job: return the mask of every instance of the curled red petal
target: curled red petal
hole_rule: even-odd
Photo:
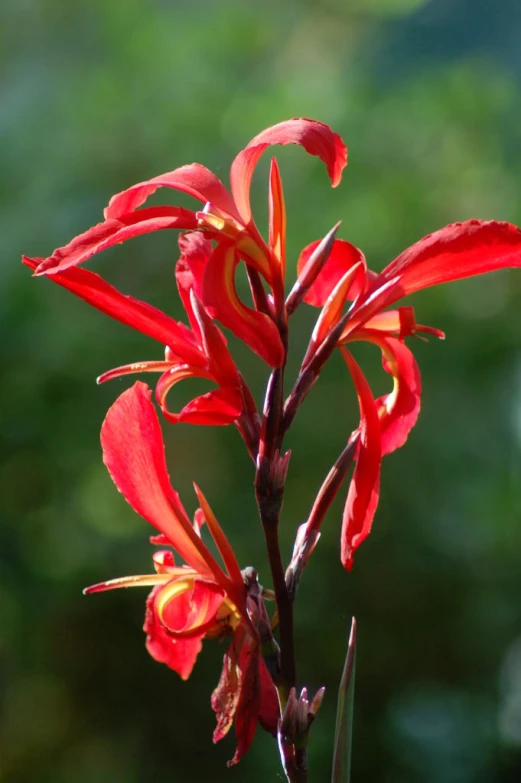
[[[160,550],[153,553],[154,568],[158,574],[166,574],[171,573],[172,569],[177,569],[173,552],[170,550]]]
[[[219,388],[198,396],[192,400],[177,413],[172,412],[167,405],[166,398],[171,388],[182,380],[189,378],[202,378],[215,382],[214,376],[200,368],[184,364],[182,365],[174,365],[161,376],[156,387],[156,398],[166,419],[172,423],[184,422],[199,425],[219,426],[231,424],[237,420],[242,412],[243,402],[240,390],[237,386]]]
[[[96,225],[74,238],[69,244],[54,251],[52,255],[40,263],[36,270],[36,275],[52,275],[78,265],[86,261],[96,254],[115,245],[137,236],[156,231],[167,229],[187,229],[196,228],[197,224],[195,213],[180,207],[157,207],[141,210],[139,212],[122,215],[117,219],[110,219]]]
[[[218,319],[267,363],[271,367],[280,367],[284,359],[284,350],[278,329],[269,316],[246,306],[240,301],[236,291],[234,277],[238,259],[234,246],[221,244],[214,250],[207,263],[204,274],[202,291],[203,303],[212,316]]]
[[[230,176],[232,193],[240,216],[247,225],[251,220],[251,214],[249,194],[252,176],[258,161],[267,147],[273,145],[297,144],[303,146],[308,153],[320,157],[326,166],[334,188],[339,184],[343,168],[347,165],[347,149],[341,137],[335,133],[326,124],[306,118],[294,118],[275,125],[263,131],[251,140],[244,150],[239,153],[232,164]]]
[[[178,673],[183,680],[187,680],[191,673],[197,657],[202,647],[202,635],[194,638],[182,639],[172,638],[158,618],[155,608],[155,598],[158,591],[163,588],[157,586],[150,594],[147,600],[144,630],[147,635],[146,644],[147,649],[151,656],[157,661],[165,664]]]
[[[203,165],[196,163],[186,165],[164,174],[159,175],[149,180],[136,184],[112,197],[105,211],[105,218],[118,218],[122,215],[131,212],[145,202],[148,197],[161,187],[168,187],[189,194],[204,203],[209,202],[214,206],[237,218],[235,206],[230,194],[219,178]]]
[[[171,487],[167,471],[162,434],[156,411],[150,399],[151,392],[146,384],[139,382],[124,392],[109,409],[101,429],[101,439],[104,461],[116,486],[134,510],[166,536],[173,547],[188,564],[202,575],[220,584],[227,584],[227,579],[211,554],[193,529],[177,493]]]
[[[225,595],[223,589],[216,584],[211,582],[181,576],[173,579],[162,587],[155,595],[155,610],[160,621],[174,638],[192,638],[203,635],[216,624],[216,616]]]
[[[340,349],[354,381],[360,409],[359,445],[356,465],[350,485],[343,515],[341,539],[341,562],[349,570],[352,566],[354,552],[370,532],[374,515],[378,502],[381,456],[381,435],[378,411],[368,383],[357,363],[348,351],[341,347]]]
[[[377,399],[375,404],[379,410],[382,454],[386,455],[403,445],[406,441],[409,433],[416,423],[419,415],[421,404],[421,378],[419,369],[413,354],[407,346],[398,339],[389,336],[367,333],[364,338],[373,342],[381,348],[383,368],[393,377],[394,384],[392,392]]]
[[[365,256],[360,250],[346,240],[336,239],[326,262],[312,285],[304,297],[304,301],[313,306],[322,307],[338,283],[346,273],[357,264],[361,264],[346,295],[346,299],[353,300],[365,289],[367,278],[367,268]],[[298,259],[297,270],[300,275],[309,259],[322,240],[316,240],[303,249]]]
[[[184,422],[184,423],[202,426],[226,426],[234,423],[239,417],[242,410],[242,399],[239,391],[235,388],[220,388],[199,396],[185,405],[178,414],[173,414],[163,407],[165,418],[172,423]]]
[[[497,270],[503,268],[521,266],[521,230],[516,226],[506,222],[470,220],[465,222],[449,225],[423,238],[404,251],[384,269],[373,284],[372,289],[385,280],[398,277],[400,281],[400,291],[394,300],[427,287]]]
[[[194,364],[205,364],[206,360],[187,327],[175,321],[160,310],[142,301],[122,293],[102,279],[99,275],[84,269],[69,268],[64,272],[54,273],[51,280],[70,291],[97,309],[118,321],[158,341],[162,344],[175,347],[177,355]],[[34,270],[43,259],[23,257],[22,263]]]

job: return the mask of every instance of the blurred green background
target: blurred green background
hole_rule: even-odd
[[[46,280],[34,280],[18,261],[21,253],[44,256],[99,219],[108,197],[132,183],[197,159],[225,178],[233,156],[261,128],[298,114],[330,123],[349,145],[350,163],[340,187],[332,191],[321,162],[292,147],[278,150],[288,210],[288,268],[300,249],[342,219],[341,235],[364,249],[371,267],[378,270],[411,242],[449,222],[474,217],[520,221],[521,6],[517,0],[284,0],[110,0],[2,0],[0,7],[0,179],[2,374],[0,577],[0,780],[4,783],[160,783],[281,780],[275,743],[259,731],[251,753],[235,769],[225,769],[234,749],[233,738],[213,747],[210,693],[217,681],[223,648],[208,642],[188,684],[146,655],[142,628],[145,593],[137,590],[83,598],[81,588],[105,578],[150,570],[150,531],[117,494],[100,460],[99,430],[105,411],[128,381],[96,387],[94,377],[111,366],[161,356],[161,347],[106,318]],[[511,271],[426,292],[415,297],[418,320],[447,330],[447,342],[413,343],[424,379],[423,413],[405,448],[384,462],[381,502],[371,537],[358,552],[353,573],[345,574],[337,558],[342,497],[329,512],[321,541],[297,597],[298,678],[312,689],[326,684],[327,698],[311,735],[311,781],[329,779],[335,704],[350,617],[357,614],[359,630],[353,781],[392,783],[511,783],[521,780],[521,273]],[[167,431],[171,475],[189,509],[196,507],[190,481],[198,480],[229,534],[243,566],[253,564],[270,583],[252,495],[252,470],[234,428],[210,430],[180,426]],[[316,490],[356,421],[356,405],[347,372],[337,357],[302,409],[288,443],[294,449],[284,510],[283,547],[288,557],[296,525],[304,520]],[[125,290],[182,317],[173,282],[177,236],[166,231],[109,251],[89,265]],[[376,351],[356,352],[378,393],[389,387]],[[295,316],[293,371],[304,349],[314,312]],[[258,395],[266,371],[248,351],[236,352]],[[254,203],[264,225],[267,165],[265,160],[255,178]],[[179,197],[161,192],[159,200],[179,203]]]

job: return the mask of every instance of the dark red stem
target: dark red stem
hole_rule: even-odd
[[[279,518],[283,502],[287,462],[280,454],[282,439],[281,427],[283,408],[283,397],[284,365],[272,371],[267,387],[259,445],[255,483],[256,498],[265,536],[279,619],[279,625],[281,660],[281,683],[284,691],[281,695],[283,699],[295,682],[296,676],[293,625],[293,602],[286,585],[284,567],[281,556],[278,533]],[[280,315],[278,325],[286,356],[287,352],[287,322],[284,308]]]

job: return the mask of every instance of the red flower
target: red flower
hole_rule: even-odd
[[[250,184],[256,164],[267,147],[274,144],[297,144],[303,146],[308,153],[319,156],[326,164],[333,186],[338,184],[347,161],[347,151],[342,139],[323,123],[297,117],[278,124],[258,134],[233,161],[230,174],[231,194],[217,177],[202,165],[194,163],[138,184],[114,196],[105,211],[105,220],[74,239],[67,246],[57,249],[48,259],[36,259],[36,274],[50,276],[63,285],[68,278],[65,273],[107,248],[141,234],[169,228],[204,231],[209,240],[217,241],[216,248],[212,246],[202,270],[201,297],[209,312],[244,341],[271,366],[281,366],[285,352],[274,320],[283,303],[285,256],[285,213],[281,182],[276,161],[272,161],[269,189],[269,239],[266,245],[253,221],[249,200]],[[205,205],[201,211],[193,211],[177,207],[138,208],[160,187],[172,188],[190,194]],[[235,286],[235,269],[241,259],[247,264],[255,307],[248,307],[240,301]],[[97,290],[100,285],[99,280],[94,281],[91,295],[76,293],[102,309]],[[259,274],[271,289],[271,299],[267,298]],[[84,277],[81,283],[88,285]]]
[[[413,307],[400,307],[396,310],[384,310],[402,297],[427,287],[509,267],[521,267],[521,230],[515,226],[504,222],[472,220],[447,226],[415,243],[396,258],[378,275],[367,269],[363,253],[348,243],[337,240],[332,253],[306,297],[306,302],[322,308],[304,363],[309,363],[329,333],[341,321],[343,304],[346,300],[353,300],[338,342],[355,384],[360,405],[361,427],[351,436],[359,439],[357,461],[344,510],[341,547],[341,558],[345,567],[351,568],[355,550],[369,534],[377,505],[381,457],[404,444],[418,417],[420,406],[421,381],[418,367],[412,353],[404,343],[406,337],[423,332],[444,338],[442,331],[416,324]],[[393,391],[375,400],[359,367],[343,345],[360,340],[371,341],[381,349],[384,369],[393,377]],[[301,269],[317,243],[303,251],[299,264]]]
[[[169,545],[186,563],[178,566],[170,549],[156,552],[153,558],[156,574],[119,578],[90,587],[84,592],[91,593],[123,587],[148,585],[154,587],[148,598],[144,629],[147,634],[147,648],[153,658],[168,665],[185,680],[189,677],[205,637],[232,635],[232,640],[225,658],[220,683],[212,699],[212,705],[218,714],[218,724],[214,738],[215,742],[226,734],[235,718],[237,746],[234,763],[249,749],[258,722],[275,734],[279,713],[277,694],[261,655],[258,634],[249,617],[245,582],[230,544],[201,491],[196,487],[200,507],[192,525],[178,495],[169,482],[160,424],[150,397],[151,392],[145,384],[138,382],[120,396],[108,411],[101,433],[104,461],[115,484],[132,508],[155,527],[161,534],[152,539],[153,543]],[[205,522],[222,560],[222,567],[202,540],[200,527]]]

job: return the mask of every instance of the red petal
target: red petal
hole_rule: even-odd
[[[239,657],[239,667],[241,675],[240,693],[235,714],[235,731],[237,739],[237,745],[235,753],[232,759],[228,764],[231,766],[239,762],[242,757],[250,748],[256,729],[261,706],[260,661],[260,650],[258,644],[248,638],[242,648]]]
[[[269,249],[274,259],[276,260],[278,268],[274,269],[273,278],[277,281],[280,286],[280,295],[283,296],[286,261],[286,213],[280,172],[275,158],[273,158],[271,164],[270,172],[269,195]]]
[[[153,553],[154,568],[158,574],[170,574],[172,569],[176,569],[174,556],[172,550],[160,550]]]
[[[180,207],[157,207],[123,215],[118,219],[107,220],[94,226],[75,238],[67,245],[54,251],[50,257],[42,261],[36,271],[36,275],[46,274],[51,275],[83,263],[94,255],[114,245],[143,234],[166,229],[187,229],[196,228],[197,224],[195,213]]]
[[[144,361],[140,362],[135,362],[130,364],[117,367],[102,373],[95,381],[100,384],[113,379],[132,374],[147,372],[164,372],[172,367],[172,363],[168,361]]]
[[[159,572],[155,574],[137,575],[116,578],[112,579],[86,587],[83,591],[84,596],[116,589],[134,587],[160,585],[164,585],[165,578],[163,573]],[[184,571],[187,567],[181,567],[173,570]],[[189,570],[193,574],[193,570]]]
[[[66,271],[53,274],[52,280],[73,293],[97,309],[118,321],[164,344],[173,346],[177,355],[194,364],[206,364],[206,359],[195,343],[187,327],[175,321],[164,313],[151,305],[120,292],[97,275],[89,270],[71,268]],[[34,270],[42,259],[33,259],[23,256],[22,260],[24,264]]]
[[[244,639],[244,632],[239,628],[234,635],[224,655],[222,670],[218,684],[212,694],[211,705],[217,717],[217,724],[213,734],[213,742],[216,743],[226,736],[233,724],[239,698],[240,688],[240,674],[238,666],[239,655]]]
[[[427,287],[505,268],[521,266],[521,229],[506,222],[470,220],[466,222],[449,225],[423,238],[402,253],[384,269],[377,279],[380,283],[391,278],[400,277],[400,295],[393,300]]]
[[[139,183],[112,197],[105,211],[105,218],[118,218],[122,215],[134,210],[146,201],[146,199],[160,187],[166,187],[181,191],[194,197],[203,203],[211,202],[213,206],[238,218],[234,203],[229,193],[217,176],[201,164],[193,163],[179,168],[167,173],[159,175],[145,182]]]
[[[350,309],[350,317],[338,341],[338,345],[348,341],[354,333],[368,322],[392,302],[401,297],[400,277],[385,281],[381,281],[379,286],[375,289],[371,288],[368,293],[363,295]]]
[[[212,707],[217,714],[217,724],[213,737],[215,743],[227,734],[234,720],[237,739],[237,749],[229,765],[236,764],[250,747],[258,721],[269,733],[276,734],[277,726],[280,715],[277,692],[262,658],[258,644],[249,637],[245,637],[243,629],[238,628],[224,656],[222,673],[217,687],[212,694]]]
[[[334,188],[339,184],[343,168],[347,165],[347,149],[341,138],[323,123],[304,118],[294,118],[266,129],[251,140],[245,149],[240,152],[233,162],[230,175],[232,193],[240,216],[247,225],[251,220],[251,213],[249,195],[252,176],[258,160],[268,146],[275,144],[297,144],[303,146],[308,153],[320,157],[326,165]]]
[[[260,682],[260,705],[258,719],[263,729],[276,736],[280,712],[279,700],[275,686],[263,659],[261,657],[259,666]]]
[[[393,310],[384,311],[374,316],[364,324],[364,330],[375,330],[397,335],[402,339],[410,335],[414,334],[416,327],[414,308],[410,306],[404,306]]]
[[[244,592],[244,580],[234,552],[227,538],[204,495],[198,486],[194,484],[195,491],[197,495],[202,513],[207,524],[211,535],[221,556],[229,576],[234,585],[237,587],[237,591],[241,596]]]
[[[355,383],[360,409],[359,447],[356,465],[348,493],[343,516],[341,540],[341,560],[345,568],[349,569],[352,567],[354,551],[369,534],[378,502],[381,455],[381,438],[378,412],[369,385],[357,363],[348,351],[341,347],[340,349]]]
[[[194,291],[198,299],[202,298],[201,290],[203,273],[207,261],[212,251],[212,243],[204,237],[203,232],[197,231],[180,235],[178,241],[181,252],[181,255],[176,265],[175,273],[178,290],[192,327],[195,333],[199,336],[199,327],[192,309],[189,292]]]
[[[177,421],[181,421],[189,424],[205,426],[226,426],[235,422],[239,417],[242,410],[242,398],[238,388],[220,388],[199,396],[190,402],[179,412]],[[174,422],[175,417],[169,420]],[[168,419],[168,415],[164,415]]]
[[[123,393],[109,409],[101,430],[101,438],[104,461],[115,484],[132,508],[168,538],[172,546],[188,564],[202,575],[220,584],[227,584],[227,580],[211,554],[194,531],[177,494],[171,487],[167,470],[161,429],[155,409],[150,400],[151,393],[145,383],[139,382]]]
[[[280,367],[284,359],[284,350],[277,327],[268,315],[245,306],[238,297],[235,286],[234,276],[238,258],[233,246],[221,244],[213,252],[206,265],[203,281],[203,303],[213,317],[217,318],[239,338],[243,341],[271,367]]]
[[[379,409],[381,432],[381,446],[383,455],[388,454],[400,447],[406,442],[409,433],[416,423],[419,415],[421,404],[421,379],[419,369],[413,354],[406,345],[396,338],[375,334],[377,335],[366,335],[364,339],[372,341],[382,349],[383,368],[394,377],[394,388],[392,392],[377,399],[376,404]]]
[[[165,664],[178,673],[183,680],[187,680],[191,673],[198,654],[202,648],[202,636],[188,639],[176,639],[169,635],[157,616],[155,609],[155,597],[158,591],[163,588],[157,587],[151,592],[147,600],[144,630],[147,634],[146,645],[148,651],[155,660]]]
[[[240,383],[238,370],[228,350],[225,339],[220,330],[208,315],[194,291],[190,295],[191,308],[195,318],[205,353],[208,358],[208,369],[217,382],[224,386],[239,387]]]
[[[304,298],[307,303],[313,306],[322,307],[335,287],[348,270],[360,263],[361,264],[345,299],[354,300],[364,288],[366,284],[367,267],[365,257],[359,249],[345,240],[335,239],[331,252],[324,266]],[[300,275],[309,259],[322,240],[317,240],[303,249],[298,260],[297,266],[298,274]]]
[[[361,267],[361,262],[347,271],[332,290],[321,311],[312,333],[312,337],[305,357],[302,364],[304,368],[315,352],[317,347],[326,337],[329,331],[334,328],[340,319],[349,290],[358,271]]]
[[[363,331],[369,330],[371,331],[375,330],[386,333],[390,336],[395,333],[402,341],[406,337],[420,333],[426,333],[441,339],[445,339],[445,334],[441,330],[431,327],[416,323],[414,309],[412,306],[402,306],[394,310],[390,310],[379,313],[364,323]]]
[[[167,583],[155,595],[155,610],[160,621],[174,638],[191,638],[200,637],[216,624],[216,615],[223,601],[224,591],[218,585],[198,579],[178,577]]]
[[[197,425],[211,425],[215,426],[232,424],[239,418],[243,407],[242,396],[239,387],[226,387],[213,390],[192,400],[177,413],[173,413],[167,406],[166,397],[172,387],[182,380],[189,378],[205,378],[215,383],[214,379],[210,373],[201,369],[185,364],[173,366],[159,378],[156,388],[156,398],[166,419],[172,423],[177,423],[181,421]]]

